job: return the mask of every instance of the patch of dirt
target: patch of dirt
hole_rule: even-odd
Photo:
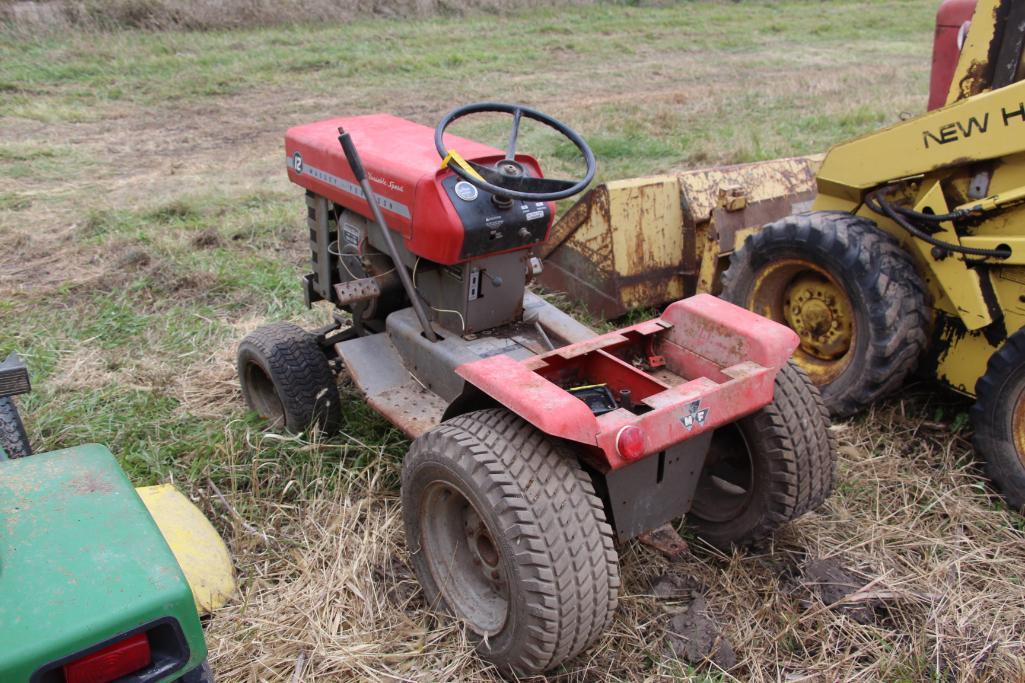
[[[651,580],[649,589],[652,595],[658,598],[668,600],[698,596],[705,590],[703,585],[696,578],[675,573],[667,573],[655,577]]]
[[[708,609],[706,598],[702,595],[697,595],[685,610],[674,615],[669,624],[669,640],[671,649],[680,659],[696,665],[709,660],[718,668],[728,671],[736,666],[738,661],[733,646],[725,636],[723,630]]]
[[[149,254],[145,249],[133,246],[128,248],[122,255],[117,258],[116,263],[118,269],[129,271],[137,271],[150,265],[152,259]]]
[[[816,595],[826,607],[844,612],[859,624],[871,624],[875,619],[875,610],[884,606],[880,600],[871,600],[847,605],[843,604],[844,600],[869,584],[869,580],[847,568],[836,558],[819,558],[808,562],[803,571],[804,585]]]
[[[13,230],[2,237],[16,244],[18,248],[8,249],[0,241],[0,299],[12,301],[18,306],[32,305],[36,301],[43,300],[60,305],[70,291],[102,278],[108,271],[109,260],[98,257],[96,248],[78,245],[71,249],[68,245],[76,245],[75,230],[77,226],[73,224],[67,228],[30,235],[19,230]]]
[[[199,233],[190,240],[190,244],[197,249],[203,249],[222,245],[223,241],[219,233],[213,229],[208,229]]]
[[[94,473],[85,473],[68,482],[68,487],[78,493],[86,494],[93,493],[111,493],[114,489],[112,483],[108,480]]]

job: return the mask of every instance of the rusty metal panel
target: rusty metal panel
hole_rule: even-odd
[[[441,423],[447,404],[436,394],[412,380],[401,386],[392,388],[368,397],[368,403],[378,412],[410,439],[414,439]]]
[[[553,227],[551,241],[540,251],[547,264],[539,280],[547,289],[566,292],[601,318],[616,318],[635,308],[655,307],[709,288],[704,276],[710,265],[703,261],[733,249],[733,239],[740,230],[758,227],[789,214],[796,204],[812,201],[815,191],[815,175],[822,156],[809,156],[609,182],[595,188],[575,204]],[[720,235],[726,238],[729,248],[717,248]]]
[[[1014,4],[1016,0],[980,0],[976,7],[951,83],[946,103],[950,104],[984,92],[990,88],[994,73],[1001,35],[1009,8]]]
[[[710,220],[714,209],[721,207],[728,213],[742,213],[749,205],[771,199],[788,198],[790,202],[805,201],[812,198],[815,190],[815,175],[822,160],[822,154],[689,171],[679,174],[681,198],[688,208],[688,212],[699,223]]]
[[[380,295],[381,291],[377,281],[373,278],[361,278],[333,285],[337,299],[337,305],[347,305],[372,299]]]

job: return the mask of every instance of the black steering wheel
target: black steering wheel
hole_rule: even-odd
[[[563,123],[543,113],[525,106],[493,102],[480,102],[459,107],[448,113],[437,126],[435,132],[435,145],[442,159],[448,159],[450,153],[444,145],[443,137],[447,129],[454,121],[472,114],[492,112],[512,114],[513,122],[504,158],[492,167],[466,161],[477,175],[471,172],[455,161],[451,161],[447,166],[459,177],[478,188],[499,197],[532,201],[553,201],[572,196],[586,189],[596,173],[596,164],[594,154],[580,135]],[[583,178],[578,180],[566,180],[530,177],[521,163],[515,161],[515,156],[520,122],[523,117],[532,119],[556,131],[575,145],[585,160],[586,172]]]

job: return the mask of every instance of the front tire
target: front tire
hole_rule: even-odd
[[[465,622],[481,656],[505,672],[527,676],[549,670],[576,656],[596,639],[608,623],[616,606],[619,583],[618,560],[601,500],[596,495],[591,481],[572,453],[508,411],[497,409],[469,413],[447,421],[415,440],[405,460],[402,475],[402,498],[407,544],[427,601]]]
[[[799,367],[789,363],[777,373],[773,401],[757,412],[715,431],[691,509],[685,520],[697,535],[718,548],[727,549],[756,545],[767,538],[780,526],[821,505],[831,493],[836,459],[836,447],[829,429],[829,418],[817,389]]]
[[[275,323],[257,329],[242,340],[238,349],[237,364],[242,392],[248,406],[275,427],[283,427],[294,434],[317,428],[326,436],[338,432],[341,423],[340,398],[335,376],[314,335],[291,323]]]
[[[976,403],[970,411],[975,432],[972,444],[984,460],[986,473],[1011,507],[1020,513],[1025,512],[1025,330],[1019,330],[1008,338],[1003,346],[990,357],[986,372],[976,383]]]
[[[871,220],[834,210],[793,215],[768,225],[748,237],[732,258],[723,278],[723,298],[792,328],[802,340],[793,358],[818,387],[831,414],[848,417],[898,388],[915,368],[926,346],[928,324],[925,287],[909,255],[894,238],[878,228]]]
[[[29,456],[32,452],[28,437],[16,405],[12,397],[0,397],[0,446],[9,458],[17,458]]]

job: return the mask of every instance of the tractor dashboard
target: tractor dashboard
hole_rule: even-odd
[[[477,257],[525,249],[545,241],[554,217],[554,205],[550,202],[510,200],[503,201],[463,180],[441,164],[434,142],[434,129],[395,116],[380,114],[365,116],[335,118],[291,128],[286,134],[286,156],[289,179],[309,191],[370,219],[371,210],[338,142],[338,129],[343,126],[359,148],[368,176],[390,228],[402,236],[405,248],[414,255],[442,265],[454,265]],[[445,135],[445,144],[466,159],[481,165],[496,164],[504,158],[501,150],[453,135]],[[543,178],[538,162],[528,155],[515,155],[527,178]]]

